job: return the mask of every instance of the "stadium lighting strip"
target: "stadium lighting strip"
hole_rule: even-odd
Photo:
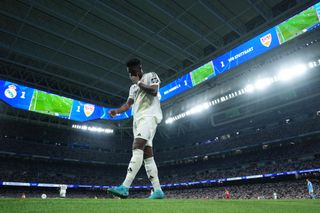
[[[73,128],[82,130],[87,131],[101,133],[111,134],[115,131],[113,129],[105,128],[97,127],[93,126],[81,125],[77,125],[73,124],[72,127]]]
[[[316,168],[314,169],[300,170],[284,172],[266,174],[254,175],[238,177],[222,178],[220,179],[206,180],[190,182],[179,183],[165,184],[161,185],[161,187],[176,187],[185,186],[196,185],[212,183],[219,183],[236,181],[241,180],[246,180],[262,178],[275,177],[290,175],[301,174],[317,172],[320,172],[320,168]],[[13,186],[36,187],[52,187],[57,188],[61,187],[62,184],[41,183],[29,182],[10,182],[0,181],[0,186]],[[88,185],[70,184],[66,184],[68,189],[69,188],[94,188],[101,189],[112,188],[116,186],[96,185]],[[151,186],[132,186],[129,188],[142,189],[147,189],[154,188]]]
[[[317,60],[311,61],[307,64],[298,64],[291,66],[279,71],[277,75],[270,77],[262,78],[255,81],[255,83],[246,85],[244,88],[232,92],[226,95],[217,98],[211,101],[202,103],[193,107],[186,111],[177,115],[169,117],[165,121],[166,124],[170,124],[176,121],[191,115],[196,114],[203,112],[213,106],[229,100],[242,95],[256,91],[262,90],[268,87],[272,84],[279,81],[288,81],[298,77],[304,74],[309,70],[311,70],[316,67],[320,66],[320,58]]]

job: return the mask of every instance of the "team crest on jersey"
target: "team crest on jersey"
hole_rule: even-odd
[[[272,41],[272,34],[270,33],[260,38],[260,41],[262,44],[263,45],[266,47],[269,47]]]
[[[84,112],[86,116],[87,117],[91,116],[93,113],[95,109],[95,106],[90,104],[84,104]]]
[[[14,85],[9,85],[7,89],[6,89],[4,93],[7,98],[12,99],[16,97],[17,95],[16,86]]]

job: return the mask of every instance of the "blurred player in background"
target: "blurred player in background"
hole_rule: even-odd
[[[273,194],[273,197],[276,201],[278,198],[277,193],[275,191]]]
[[[60,185],[60,189],[59,194],[61,198],[65,198],[66,196],[67,185]]]
[[[226,200],[229,200],[230,198],[230,193],[226,188],[225,191],[225,196]]]
[[[315,197],[313,191],[313,186],[310,180],[308,179],[306,179],[307,183],[307,187],[309,195],[311,199],[315,199]]]
[[[132,59],[127,62],[127,70],[130,78],[133,84],[130,88],[129,92],[129,96],[126,103],[119,108],[111,110],[108,112],[111,117],[113,117],[120,113],[127,111],[133,104],[133,131],[134,139],[132,149],[132,157],[129,164],[126,177],[122,185],[108,190],[109,193],[122,198],[128,197],[130,187],[143,162],[144,162],[145,167],[148,177],[152,184],[154,189],[149,198],[154,199],[160,199],[164,198],[164,194],[160,186],[157,167],[155,163],[153,155],[152,142],[154,136],[156,132],[157,125],[162,121],[162,113],[160,105],[160,101],[157,95],[159,90],[160,80],[156,73],[153,72],[149,73],[143,73],[141,62],[137,59]]]

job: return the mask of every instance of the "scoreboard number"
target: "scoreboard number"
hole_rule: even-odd
[[[21,99],[25,99],[25,96],[26,92],[24,91],[22,91],[22,93],[20,97]]]

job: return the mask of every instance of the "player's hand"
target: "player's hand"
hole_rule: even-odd
[[[111,109],[113,110],[109,110],[108,113],[112,118],[116,116],[118,113],[116,109]]]
[[[138,80],[139,82],[139,77],[137,76],[132,76],[130,77],[132,82],[134,83],[132,84],[137,84]]]

